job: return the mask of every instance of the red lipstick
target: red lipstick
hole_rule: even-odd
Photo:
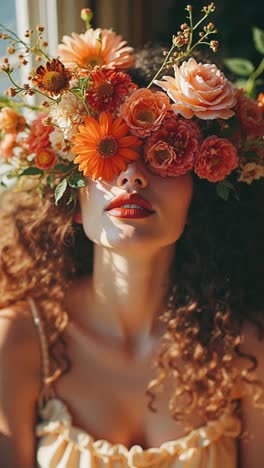
[[[136,193],[132,194],[127,193],[121,195],[117,197],[106,207],[106,211],[108,211],[111,216],[122,218],[134,218],[134,219],[147,217],[153,214],[154,212],[152,205],[144,198],[140,195]]]

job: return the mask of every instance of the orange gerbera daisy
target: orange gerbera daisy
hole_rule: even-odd
[[[45,67],[41,65],[37,69],[34,77],[32,80],[33,84],[37,86],[40,90],[51,96],[55,96],[61,94],[66,91],[70,87],[69,83],[72,76],[71,71],[65,68],[63,64],[57,59],[52,59],[51,62],[47,62]]]
[[[107,181],[111,181],[115,175],[118,175],[121,171],[126,169],[128,162],[138,159],[139,155],[136,149],[141,145],[141,141],[136,136],[128,136],[129,129],[127,125],[121,117],[119,117],[113,121],[111,113],[107,112],[101,112],[99,119],[99,123],[94,117],[90,116],[86,117],[85,124],[79,127],[79,132],[74,136],[72,140],[75,146],[72,148],[72,152],[77,155],[73,163],[79,164],[79,170],[83,172],[84,176],[90,176],[94,179],[102,178]]]
[[[118,35],[114,31],[99,28],[95,30],[90,28],[83,34],[72,33],[72,37],[68,36],[63,36],[62,41],[58,48],[58,54],[65,65],[71,68],[80,67],[83,72],[90,70],[96,66],[106,66],[109,68],[127,69],[133,65],[135,60],[133,54],[133,48],[126,46],[127,42],[122,40],[122,36]]]

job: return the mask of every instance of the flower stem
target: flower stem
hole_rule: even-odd
[[[165,66],[168,62],[168,60],[170,57],[176,45],[172,44],[171,48],[165,58],[160,68],[152,79],[150,83],[148,84],[147,88],[150,88],[152,85],[155,79],[158,78],[159,75]]]

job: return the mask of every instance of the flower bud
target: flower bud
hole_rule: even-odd
[[[211,40],[213,41],[210,41],[210,48],[214,51],[212,52],[217,52],[219,47],[219,42],[215,40]]]
[[[46,108],[50,106],[50,105],[48,101],[42,101],[41,104],[42,107]]]
[[[15,88],[10,87],[7,91],[7,94],[11,97],[17,96],[15,95],[17,94]]]
[[[183,30],[189,29],[189,27],[187,23],[184,23],[179,27]]]
[[[80,16],[83,21],[84,21],[86,25],[86,29],[90,29],[91,28],[91,24],[90,24],[93,17],[93,13],[91,9],[89,8],[84,8],[81,10],[81,14]]]

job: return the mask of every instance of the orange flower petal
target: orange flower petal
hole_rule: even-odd
[[[102,137],[102,133],[99,125],[97,121],[94,117],[90,116],[87,116],[85,119],[85,124],[86,132],[91,138]]]
[[[117,156],[118,157],[113,158],[112,164],[117,171],[118,169],[118,172],[125,170],[127,166],[124,159]]]
[[[131,160],[135,160],[139,158],[139,154],[131,149],[125,148],[120,148],[118,152],[118,155],[122,156],[127,159]]]
[[[129,128],[125,121],[120,117],[113,122],[112,129],[113,134],[115,138],[121,138],[127,135]]]
[[[90,130],[89,127],[85,126],[78,126],[79,134],[78,133],[73,137],[72,141],[75,141],[76,136],[78,138],[80,138],[82,135],[82,138],[85,137],[87,141],[91,141],[91,143],[94,143],[96,140],[96,134],[89,131]]]
[[[108,135],[111,133],[112,127],[112,118],[111,113],[107,112],[102,112],[100,115],[99,119],[99,123],[101,130],[103,136]]]
[[[107,180],[111,180],[113,177],[113,170],[111,166],[111,162],[109,161],[105,161],[104,169],[105,179]]]
[[[118,143],[120,148],[129,147],[137,147],[141,145],[142,143],[137,137],[133,136],[126,136],[124,137],[119,139]]]
[[[90,153],[90,155],[85,154],[81,155],[79,154],[74,160],[75,163],[79,163],[86,160],[86,161],[89,160],[93,159],[93,156],[96,156],[96,152],[92,153]]]

